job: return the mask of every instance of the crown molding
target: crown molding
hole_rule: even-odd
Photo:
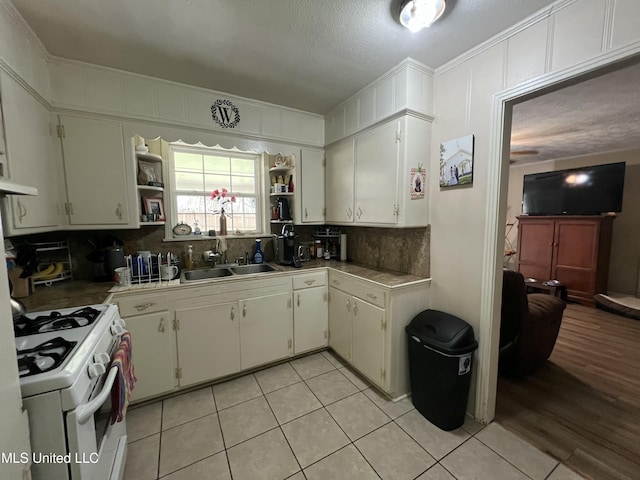
[[[554,3],[542,9],[482,43],[468,50],[459,56],[436,69],[433,77],[437,77],[477,56],[514,36],[524,30],[537,23],[553,17],[557,12],[576,2],[578,0],[559,0]]]
[[[46,49],[44,45],[19,12],[11,2],[7,0],[0,0],[0,6],[2,6],[15,23],[21,30],[29,40],[31,42],[36,46],[39,52],[44,58],[45,62],[51,60],[51,54]]]

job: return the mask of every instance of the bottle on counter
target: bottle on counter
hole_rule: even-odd
[[[261,239],[256,239],[256,243],[255,252],[253,258],[254,263],[259,264],[263,263],[264,259],[264,257],[263,253],[261,249]]]
[[[315,240],[314,242],[316,258],[323,258],[323,254],[324,252],[321,240]]]
[[[191,269],[194,267],[193,260],[193,250],[192,245],[188,245],[187,254],[186,252],[185,259],[185,268],[187,269]]]

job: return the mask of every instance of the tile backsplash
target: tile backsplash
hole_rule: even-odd
[[[187,245],[193,245],[194,256],[196,267],[204,267],[208,265],[202,258],[202,253],[214,247],[215,239],[187,239],[183,241],[164,242],[164,226],[147,226],[134,230],[52,232],[12,238],[12,243],[53,241],[69,239],[74,278],[90,280],[101,273],[102,265],[96,261],[96,251],[116,243],[123,246],[126,254],[134,254],[138,251],[148,250],[155,254],[171,252],[182,259],[187,250]],[[341,227],[341,232],[347,234],[347,252],[349,261],[373,267],[417,275],[425,277],[429,276],[430,240],[430,227],[422,228],[401,229],[358,227]],[[227,238],[227,262],[233,262],[238,257],[244,257],[246,252],[252,257],[255,247],[255,237],[239,238]],[[268,236],[261,238],[266,261],[274,261],[274,251],[273,238]],[[303,242],[312,241],[314,227],[306,226],[296,226],[295,231]]]

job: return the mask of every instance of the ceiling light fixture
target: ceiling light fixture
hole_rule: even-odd
[[[400,23],[411,31],[416,32],[424,28],[428,27],[442,15],[445,9],[445,0],[408,0],[401,3],[399,18]]]

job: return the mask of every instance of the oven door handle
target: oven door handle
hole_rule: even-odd
[[[79,424],[85,424],[104,403],[111,392],[113,385],[118,373],[118,368],[114,366],[115,367],[111,367],[102,389],[98,395],[88,403],[78,406],[76,410],[76,417]]]

